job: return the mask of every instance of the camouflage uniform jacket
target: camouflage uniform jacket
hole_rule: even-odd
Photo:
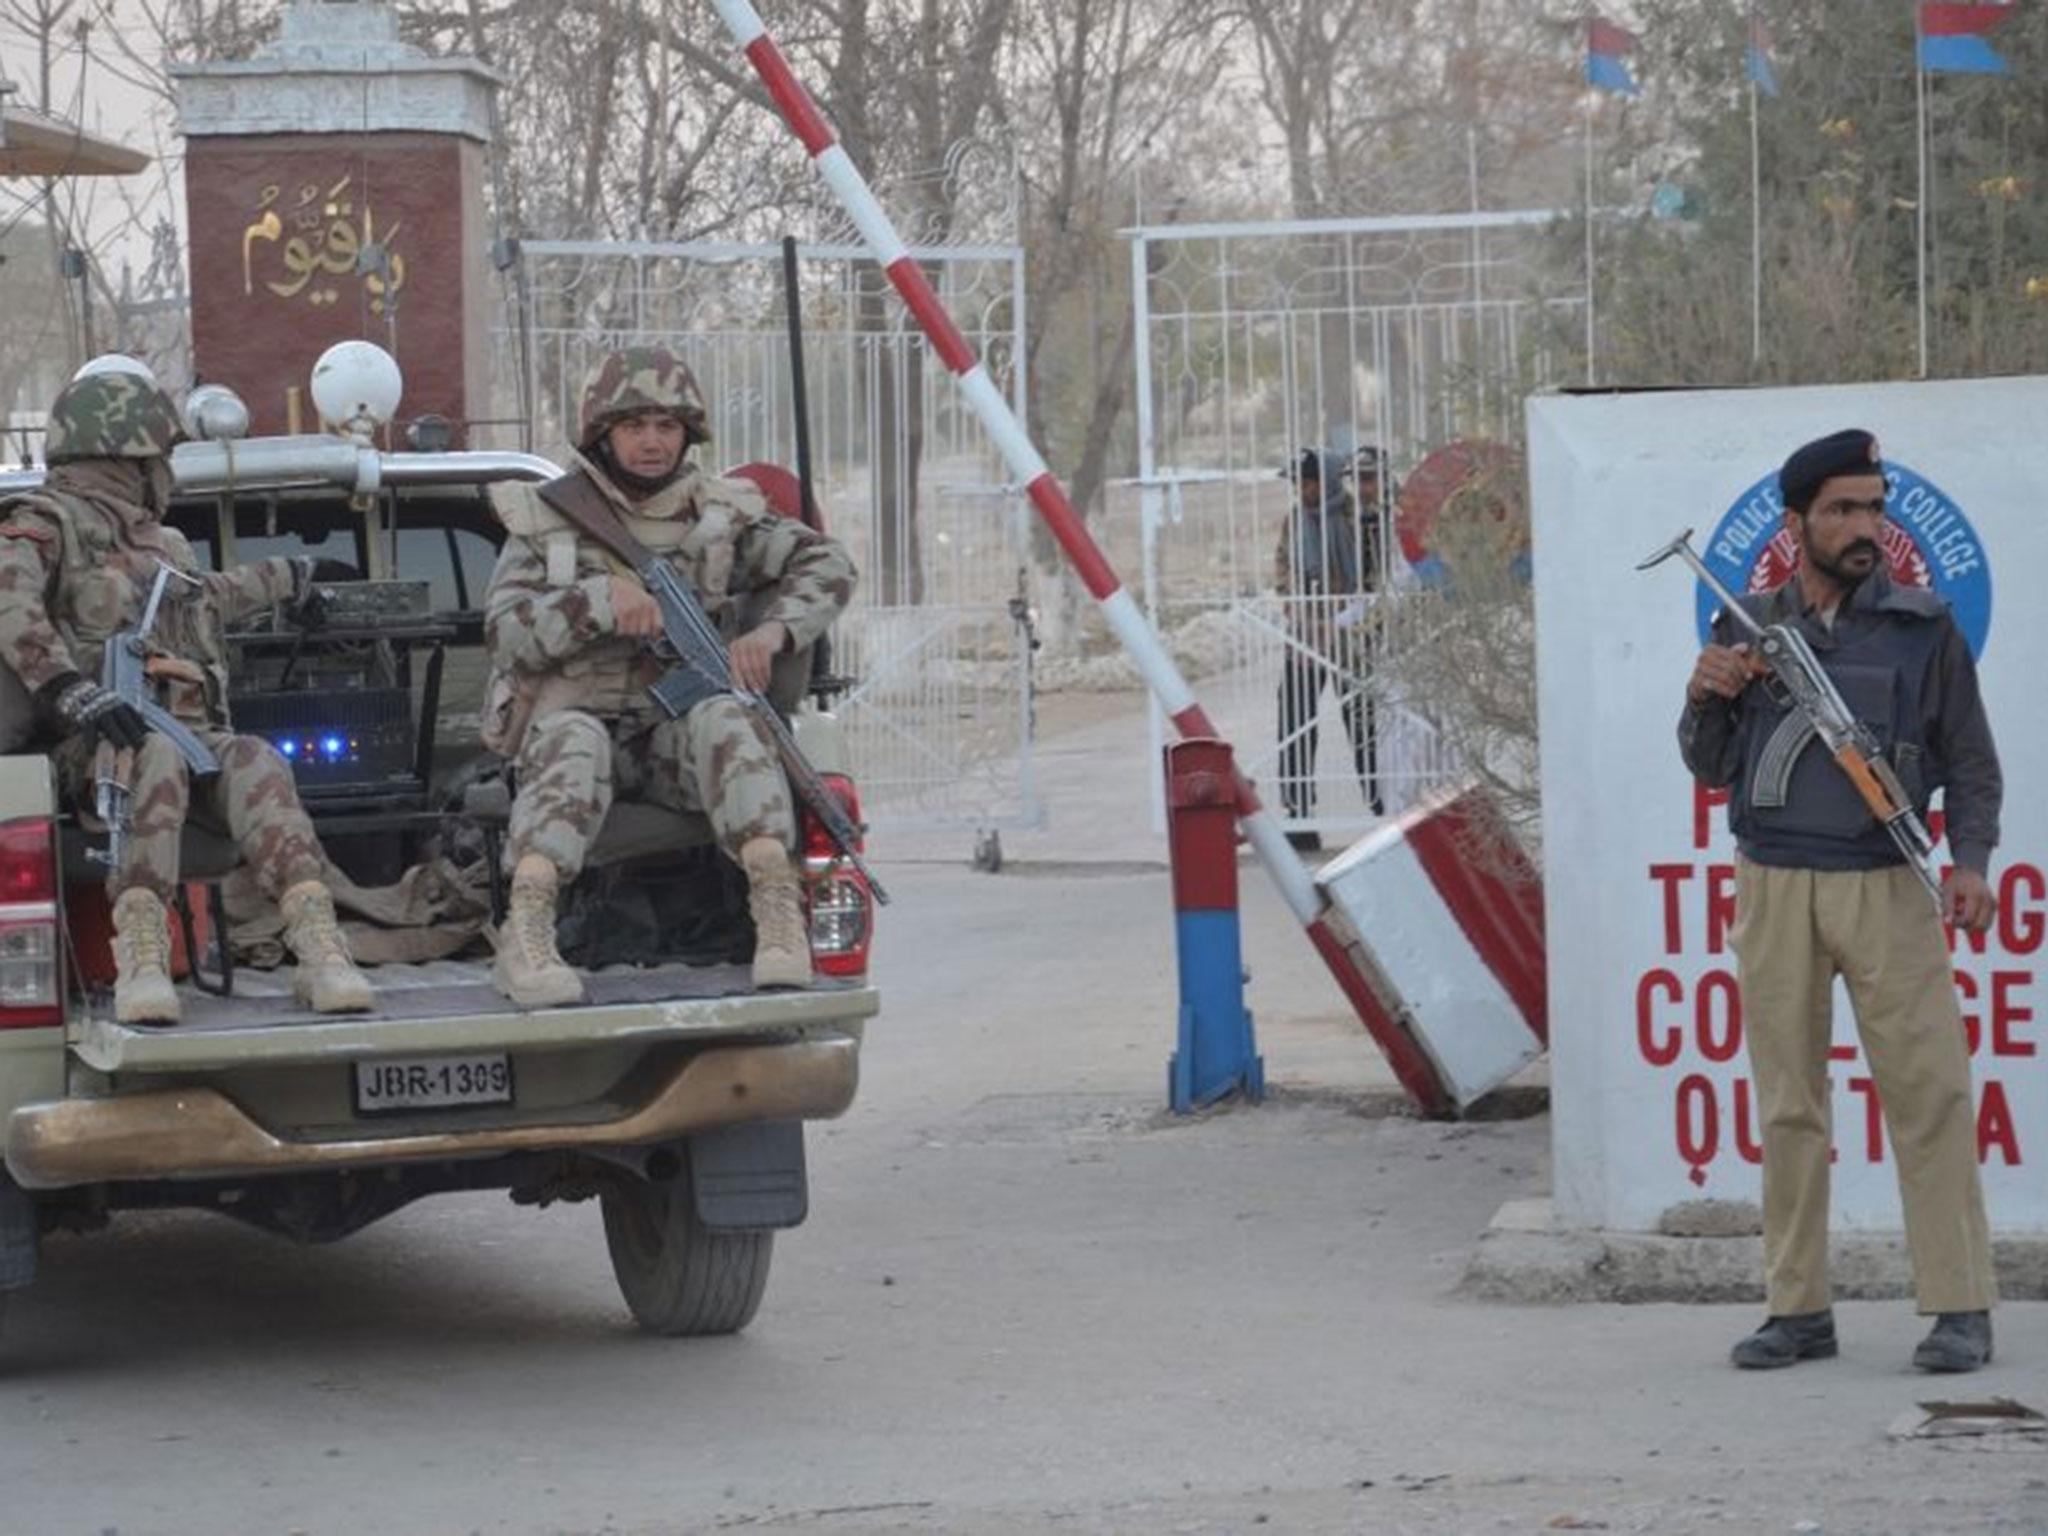
[[[151,655],[186,663],[184,674],[159,677],[160,702],[181,720],[227,727],[227,627],[290,597],[293,568],[284,558],[270,558],[222,573],[203,570],[183,535],[161,523],[140,501],[145,467],[134,460],[89,460],[52,467],[43,488],[0,504],[0,658],[31,692],[68,670],[98,678],[104,642],[138,622],[162,560],[203,583],[196,591],[178,582],[167,591],[151,634]]]
[[[610,579],[631,569],[548,507],[530,486],[504,485],[494,491],[495,508],[508,533],[486,599],[485,639],[493,663],[483,723],[484,745],[507,755],[516,753],[532,720],[566,706],[638,726],[660,718],[644,690],[665,668],[642,641],[616,634]],[[789,629],[791,648],[806,648],[822,636],[851,599],[857,574],[841,544],[771,510],[749,482],[708,476],[690,467],[679,480],[645,501],[635,502],[610,483],[596,465],[579,456],[574,465],[603,492],[641,543],[670,560],[692,585],[728,640],[764,622],[779,621]]]

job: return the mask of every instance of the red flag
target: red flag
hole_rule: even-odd
[[[1634,51],[1639,41],[1635,33],[1595,15],[1588,21],[1588,45],[1590,53],[1610,56],[1623,55]]]

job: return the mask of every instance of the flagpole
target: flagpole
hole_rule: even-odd
[[[1586,383],[1590,387],[1597,383],[1596,352],[1595,281],[1593,116],[1596,99],[1593,90],[1589,88],[1586,94],[1584,126],[1585,272],[1585,319]]]
[[[1761,290],[1762,284],[1759,95],[1759,87],[1752,67],[1749,89],[1751,170],[1752,177],[1752,368],[1760,368],[1762,360]]]
[[[1927,272],[1929,213],[1928,97],[1926,72],[1919,54],[1918,37],[1916,28],[1916,78],[1919,192],[1916,210],[1917,291],[1918,373],[1923,380],[1929,376],[1928,276]]]

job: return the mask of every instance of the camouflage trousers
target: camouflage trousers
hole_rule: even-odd
[[[168,903],[180,879],[180,839],[187,822],[228,837],[266,895],[275,898],[295,884],[324,877],[324,859],[312,825],[300,803],[290,768],[268,741],[215,728],[195,727],[195,732],[221,763],[219,773],[194,782],[182,757],[167,738],[152,732],[134,755],[130,777],[132,826],[121,867],[109,875],[110,896],[140,885]],[[75,749],[65,753],[64,774],[75,804],[91,808],[94,802],[93,756]]]
[[[551,859],[565,882],[578,876],[616,795],[676,810],[706,814],[719,845],[732,857],[750,840],[768,836],[793,849],[795,837],[792,797],[776,754],[764,731],[733,698],[715,696],[696,705],[681,720],[621,721],[608,725],[596,716],[572,709],[551,714],[531,725],[517,759],[518,786],[507,839],[508,864],[534,852]]]

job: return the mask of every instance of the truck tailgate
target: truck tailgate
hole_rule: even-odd
[[[288,973],[238,978],[235,998],[198,998],[186,989],[186,1023],[169,1030],[129,1029],[102,1018],[80,1020],[71,1030],[72,1081],[67,1097],[17,1106],[5,1125],[5,1161],[17,1183],[29,1189],[152,1179],[225,1179],[531,1152],[652,1145],[716,1127],[753,1121],[828,1118],[843,1112],[855,1093],[862,1026],[878,1009],[878,994],[863,984],[823,983],[801,991],[755,993],[741,968],[621,968],[589,977],[589,1002],[571,1008],[520,1010],[490,985],[488,965],[444,963],[378,969],[379,1012],[339,1018],[308,1014],[291,998]],[[363,1103],[363,1073],[452,1071],[462,1062],[494,1062],[503,1079],[475,1102],[380,1108]]]
[[[614,968],[588,976],[588,1002],[567,1008],[521,1010],[492,985],[488,962],[444,962],[375,968],[378,1011],[356,1015],[318,1015],[301,1008],[290,993],[290,972],[239,972],[234,997],[218,998],[181,988],[185,1022],[173,1029],[135,1029],[95,1015],[72,1024],[70,1050],[85,1065],[104,1073],[185,1073],[253,1065],[486,1049],[552,1049],[599,1042],[793,1034],[824,1028],[851,1035],[879,1008],[878,994],[865,984],[821,981],[802,991],[752,992],[744,966]]]

